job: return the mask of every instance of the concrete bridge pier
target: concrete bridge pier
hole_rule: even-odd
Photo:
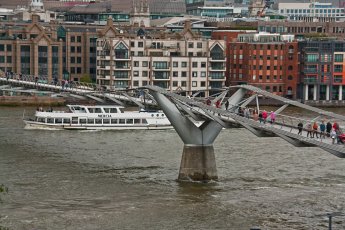
[[[183,180],[204,181],[217,180],[218,178],[215,157],[213,145],[195,145],[185,144],[184,146],[179,173],[178,180],[185,181]]]
[[[157,92],[152,92],[152,94],[159,105],[162,109],[184,143],[184,145],[178,180],[185,181],[183,180],[201,181],[205,182],[218,179],[213,143],[215,139],[222,129],[221,125],[214,121],[210,120],[205,121],[202,125],[198,127],[187,117],[180,112],[174,103],[169,100],[166,96]]]

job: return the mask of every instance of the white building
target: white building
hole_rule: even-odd
[[[109,19],[107,28],[102,33],[103,36],[97,40],[97,82],[111,89],[118,88],[134,88],[147,85],[156,85],[169,90],[180,90],[189,92],[189,93],[201,90],[207,91],[225,86],[225,66],[226,61],[225,52],[225,42],[216,40],[205,40],[194,35],[190,28],[190,24],[186,22],[186,26],[182,32],[173,36],[168,37],[168,34],[160,34],[161,38],[156,37],[136,36],[134,37],[124,33],[119,33],[113,28]],[[208,92],[203,95],[207,96]]]
[[[326,3],[312,2],[310,3],[278,3],[278,9],[281,14],[288,16],[291,20],[316,22],[321,21],[319,22],[330,21],[345,21],[345,13],[344,8],[336,7],[331,4],[333,3]]]

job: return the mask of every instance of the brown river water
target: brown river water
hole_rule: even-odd
[[[338,158],[318,148],[297,148],[279,138],[259,138],[243,128],[223,130],[214,143],[219,181],[206,184],[198,183],[184,183],[176,181],[180,163],[183,144],[174,130],[156,131],[67,131],[23,130],[22,115],[24,108],[12,108],[0,107],[0,183],[8,187],[8,194],[1,194],[0,213],[0,226],[15,230],[28,229],[66,229],[70,230],[121,229],[249,229],[255,226],[261,229],[328,229],[327,213],[337,212],[345,214],[345,159]],[[345,216],[335,216],[333,220],[333,229],[345,229]],[[286,110],[288,114],[303,117],[313,116],[293,108]],[[332,109],[339,113],[345,114],[345,109]],[[27,113],[33,113],[35,108],[25,108]]]

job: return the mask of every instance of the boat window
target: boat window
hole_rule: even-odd
[[[73,112],[80,113],[86,113],[86,111],[84,107],[83,107],[75,106],[77,107],[73,107],[71,108],[75,111]]]
[[[64,124],[69,124],[70,123],[70,119],[66,118],[64,118],[63,121]]]
[[[116,119],[111,119],[111,123],[113,124],[117,124],[118,120]]]
[[[134,119],[134,124],[140,124],[140,119]]]
[[[104,112],[106,113],[110,113],[110,108],[103,108]]]
[[[72,124],[78,124],[78,117],[72,117]]]
[[[125,119],[119,119],[119,124],[125,124]]]
[[[81,124],[86,124],[86,119],[84,118],[82,119],[80,119],[79,122]]]
[[[146,119],[142,119],[142,124],[147,124],[147,120]]]
[[[118,113],[117,108],[110,108],[110,113],[117,113],[117,111]]]
[[[133,119],[126,119],[126,123],[129,124],[133,124]]]
[[[62,124],[62,118],[55,118],[55,123],[58,124]]]
[[[47,123],[54,123],[54,118],[47,118]]]
[[[164,114],[160,115],[163,117],[166,115]]]
[[[94,113],[94,108],[88,108],[89,113]]]
[[[94,124],[94,119],[88,119],[87,122],[89,124]]]
[[[46,123],[45,118],[40,117],[39,116],[37,121],[40,122],[45,123],[45,121]]]
[[[98,124],[102,124],[102,119],[95,119],[95,123]]]
[[[124,109],[122,108],[120,108],[120,112],[123,113],[124,113]]]
[[[110,124],[110,119],[103,119],[103,124]]]
[[[102,112],[101,108],[95,108],[95,113],[102,113]]]

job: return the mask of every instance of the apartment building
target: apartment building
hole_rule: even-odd
[[[307,41],[303,41],[299,43],[299,48],[301,64],[300,67],[301,74],[300,89],[300,97],[306,101],[311,100],[344,100],[345,90],[345,61],[344,57],[345,53],[345,42],[343,41],[319,39],[314,39]]]
[[[65,25],[50,23],[41,23],[38,15],[32,15],[32,19],[30,23],[12,23],[14,22],[3,23],[0,32],[0,69],[4,71],[10,71],[23,74],[44,76],[50,79],[56,77],[60,79],[64,78],[69,80],[78,81],[84,76],[88,76],[92,79],[96,80],[96,54],[97,26],[79,25]]]
[[[231,85],[246,84],[253,85],[262,89],[273,93],[282,96],[295,99],[297,96],[297,88],[299,76],[298,67],[298,44],[294,39],[294,35],[285,35],[264,33],[239,34],[236,41],[229,42],[228,46],[229,54],[229,81]]]
[[[164,33],[160,32],[155,35],[151,32],[148,37],[143,30],[139,30],[135,36],[129,34],[125,32],[120,33],[114,28],[110,19],[108,19],[108,27],[101,33],[104,35],[97,39],[97,82],[111,89],[117,88],[138,87],[150,84],[159,86],[168,90],[179,90],[191,93],[201,90],[205,91],[205,96],[213,89],[225,86],[225,65],[226,61],[225,52],[225,42],[216,40],[205,40],[191,30],[191,24],[186,22],[183,31],[178,33]]]

